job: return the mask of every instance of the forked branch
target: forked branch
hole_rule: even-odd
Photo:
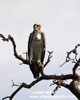
[[[24,59],[22,56],[17,53],[15,40],[14,39],[11,35],[8,35],[8,38],[5,38],[1,33],[0,36],[1,37],[3,41],[5,41],[9,42],[9,40],[12,42],[14,54],[15,57],[20,60],[25,64],[29,64],[29,60],[28,59]]]
[[[77,63],[78,59],[77,58],[78,52],[77,54],[77,49],[80,45],[80,44],[77,44],[75,47],[75,48],[68,52],[67,53],[66,59],[64,63],[59,66],[61,67],[66,63],[70,61],[72,61],[72,63]],[[74,56],[76,57],[72,59],[70,56],[72,54],[76,55]]]
[[[61,85],[62,86],[68,89],[69,89],[69,85],[64,82],[61,80],[53,80],[53,83],[50,85],[55,85],[56,84],[57,85],[55,89],[53,90],[52,95],[53,95],[57,92],[60,87],[61,89]]]
[[[48,51],[48,55],[49,53],[47,61],[45,62],[44,67],[46,67],[48,63],[49,63],[51,58],[52,58],[52,55],[53,51],[49,52],[51,51]]]

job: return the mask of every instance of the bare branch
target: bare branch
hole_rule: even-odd
[[[22,54],[26,54],[26,61],[28,59],[28,55],[27,51]]]
[[[9,96],[5,97],[1,99],[3,100],[11,97]]]
[[[78,52],[77,54],[77,49],[80,45],[80,44],[77,44],[74,49],[69,52],[67,52],[67,54],[65,62],[59,66],[61,67],[66,63],[70,61],[72,61],[72,63],[76,63],[78,61],[77,58]],[[75,56],[74,60],[73,58],[72,60],[70,56],[71,54],[72,52]]]
[[[14,86],[18,86],[20,85],[14,84],[14,81],[12,80],[12,87]]]
[[[51,51],[48,51],[49,55],[48,54],[48,58],[44,65],[44,67],[46,67],[48,63],[49,63],[51,58],[52,58],[52,55],[53,51],[49,52]]]
[[[1,33],[0,36],[1,37],[3,41],[7,41],[8,43],[9,39],[10,38],[5,38]]]
[[[11,95],[11,96],[4,97],[2,100],[6,99],[7,98],[11,98],[8,100],[12,100],[15,95],[23,88],[30,88],[37,83],[42,80],[42,77],[34,81],[30,84],[28,85],[24,83],[21,84]],[[14,86],[15,86],[15,85],[14,84]]]
[[[57,85],[55,89],[53,90],[52,95],[54,95],[57,91],[60,87],[61,89],[61,85],[62,86],[69,89],[69,85],[64,82],[61,80],[53,80],[53,84],[51,85],[55,85],[56,84]]]
[[[75,65],[74,64],[73,71],[73,75],[78,75],[76,72],[76,71],[78,67],[79,65],[80,67],[80,57]]]
[[[17,53],[15,40],[14,39],[11,35],[8,35],[8,38],[5,38],[1,33],[0,36],[1,37],[3,41],[7,41],[8,43],[9,39],[11,41],[13,46],[14,54],[15,57],[20,60],[25,64],[29,64],[29,60],[28,59],[24,59],[22,56]]]
[[[57,85],[53,91],[52,94],[53,96],[61,86],[61,82],[57,81],[58,82],[54,81],[53,80],[53,84],[57,84]]]
[[[36,80],[29,84],[23,83],[13,92],[11,96],[9,96],[10,98],[10,100],[12,100],[13,97],[23,88],[28,88],[29,89],[30,88],[39,82],[43,80],[47,80],[54,79],[58,80],[61,79],[61,80],[72,79],[74,78],[73,75],[63,75],[59,76],[53,75],[45,75],[43,76],[42,76]],[[16,83],[14,86],[14,81],[13,83],[14,87],[16,85],[17,87]],[[3,98],[2,100],[4,100]]]
[[[79,100],[80,100],[80,89],[78,87],[80,84],[80,76],[78,81],[78,79],[73,80],[70,84],[69,86],[70,88],[69,89],[78,99]]]

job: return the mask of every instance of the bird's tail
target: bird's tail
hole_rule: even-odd
[[[35,65],[30,65],[31,72],[33,73],[34,78],[37,78],[35,79],[39,78],[40,69],[38,65],[33,66]]]

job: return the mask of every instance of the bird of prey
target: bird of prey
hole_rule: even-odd
[[[43,64],[44,59],[45,55],[46,45],[46,40],[45,35],[42,31],[41,33],[41,25],[39,24],[34,24],[33,27],[33,32],[31,33],[30,34],[28,42],[28,56],[30,63],[30,69],[33,74],[34,78],[39,78],[40,70],[39,66],[38,65],[39,63]],[[31,63],[33,62],[36,64]]]

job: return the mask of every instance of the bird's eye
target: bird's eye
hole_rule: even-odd
[[[34,27],[37,28],[37,25]]]

